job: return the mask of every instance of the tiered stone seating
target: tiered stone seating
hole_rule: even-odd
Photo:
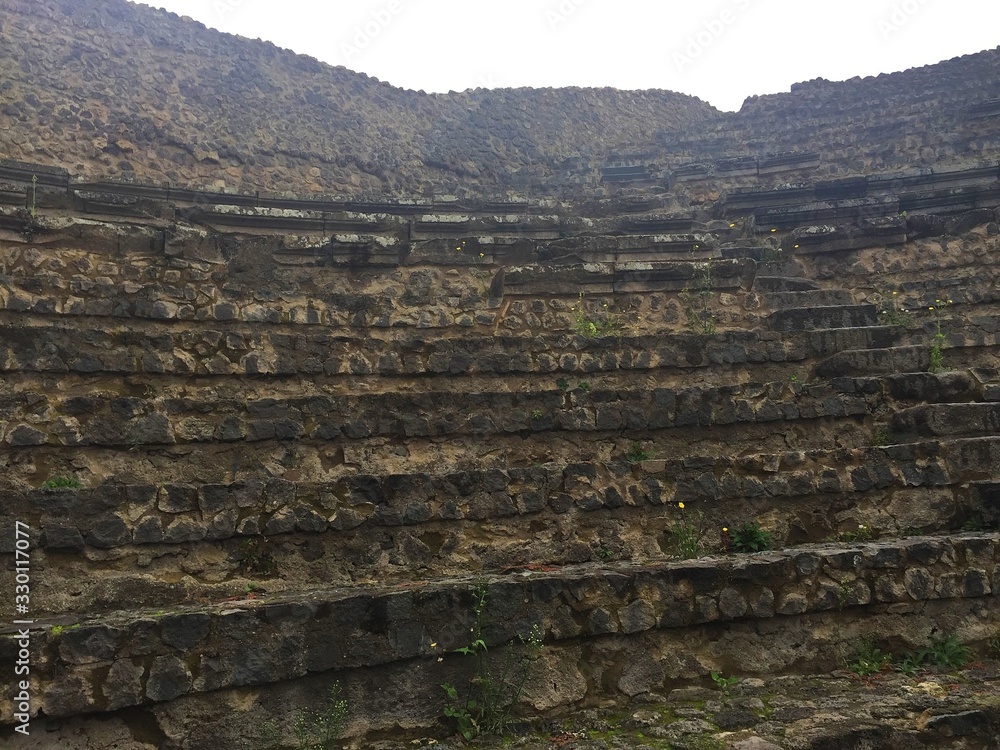
[[[713,670],[747,677],[836,669],[859,638],[891,634],[895,644],[913,649],[936,626],[980,648],[997,632],[1000,375],[996,372],[993,212],[895,218],[890,234],[848,212],[822,214],[833,223],[818,234],[807,211],[776,227],[702,221],[650,206],[422,206],[244,205],[118,188],[119,204],[90,188],[47,197],[34,217],[13,202],[0,211],[0,437],[6,445],[1,522],[23,521],[32,528],[32,682],[37,725],[59,737],[107,721],[163,746],[182,733],[191,747],[247,741],[279,705],[302,705],[336,679],[353,706],[347,731],[358,738],[393,730],[443,731],[441,682],[462,683],[475,586],[489,590],[487,646],[501,654],[537,624],[546,645],[525,692],[525,711],[565,710],[604,700],[625,701],[708,680]],[[814,184],[791,192],[739,194],[740,214],[763,216],[831,188]],[[754,522],[772,534],[776,551],[734,555],[726,534]],[[676,556],[675,529],[684,518],[698,524],[703,555],[684,561]],[[785,633],[808,634],[800,646],[774,647]],[[18,650],[8,628],[0,647],[5,662]],[[985,712],[973,736],[986,738],[995,717]],[[74,478],[80,488],[45,488],[56,478]],[[929,373],[936,345],[948,371]],[[708,725],[699,738],[719,742],[721,725]]]

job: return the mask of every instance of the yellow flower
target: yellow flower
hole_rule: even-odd
[[[729,531],[728,527],[723,527],[722,530],[723,532],[727,532]]]
[[[929,308],[928,306],[928,310],[933,311],[935,309],[934,306],[930,306]]]
[[[893,296],[895,296],[899,293],[896,291],[894,291],[892,292]]]
[[[772,228],[770,231],[773,233],[775,233],[777,231],[776,228]]]
[[[678,508],[683,509],[684,509],[685,506],[683,502],[679,502],[678,504]]]
[[[734,228],[736,226],[735,223],[730,223],[730,228]]]
[[[798,246],[800,245],[796,244],[793,249],[797,249],[800,247]]]
[[[947,299],[947,304],[952,304],[953,302],[953,301],[949,299],[948,301]]]

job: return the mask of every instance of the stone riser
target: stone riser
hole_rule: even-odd
[[[271,536],[295,532],[318,533],[470,521],[494,521],[521,516],[576,513],[635,507],[654,518],[664,506],[685,503],[712,516],[710,526],[735,525],[740,516],[774,517],[780,539],[786,535],[788,503],[821,503],[841,507],[877,507],[885,499],[867,500],[863,493],[903,491],[914,488],[962,487],[979,478],[982,464],[1000,458],[1000,438],[977,438],[946,443],[902,444],[878,448],[751,455],[735,459],[692,457],[682,460],[647,460],[640,464],[588,462],[452,474],[357,475],[326,483],[252,479],[230,484],[109,485],[79,490],[5,491],[7,519],[20,518],[43,532],[37,546],[52,549],[112,548],[134,544],[183,543],[263,534]],[[917,524],[900,520],[885,529],[896,532]],[[767,504],[777,502],[782,507],[769,514]]]
[[[40,323],[36,316],[30,325],[0,324],[0,369],[7,372],[142,373],[152,375],[354,375],[415,376],[427,375],[551,373],[554,378],[633,370],[708,368],[714,366],[779,364],[829,356],[837,352],[889,347],[902,342],[907,332],[894,326],[791,332],[785,335],[756,331],[730,331],[708,335],[685,333],[665,337],[629,334],[592,339],[543,331],[531,338],[510,335],[431,338],[430,332],[384,340],[359,336],[356,329],[326,334],[278,333],[238,324],[224,330],[183,323],[185,330],[136,322],[132,330],[121,330],[119,323],[101,329],[68,327]],[[983,344],[992,344],[997,336],[983,337]]]
[[[558,431],[583,432],[627,430],[639,431],[840,417],[862,417],[884,407],[886,399],[918,401],[965,401],[981,397],[981,386],[965,372],[939,375],[915,373],[874,378],[844,378],[808,385],[796,381],[685,388],[654,387],[608,389],[596,387],[565,392],[550,385],[524,393],[452,389],[443,391],[374,393],[366,395],[333,395],[301,385],[295,397],[261,395],[253,382],[221,385],[197,398],[189,389],[152,398],[114,395],[84,386],[72,397],[45,396],[28,387],[8,395],[0,408],[6,442],[16,447],[54,445],[82,447],[164,445],[219,442],[224,443],[309,439],[322,441],[370,438],[452,437]]]
[[[133,607],[170,608],[192,601],[217,601],[231,597],[244,598],[250,589],[276,594],[289,589],[411,580],[416,570],[421,577],[555,567],[608,559],[655,563],[673,558],[675,551],[669,527],[685,518],[700,526],[706,555],[720,550],[721,531],[753,518],[771,533],[779,546],[787,538],[798,544],[832,539],[840,528],[856,534],[862,522],[886,543],[901,532],[942,533],[960,528],[965,520],[983,517],[976,499],[959,487],[877,488],[862,494],[831,494],[773,498],[735,499],[718,504],[689,501],[684,509],[609,504],[603,509],[566,501],[562,507],[498,519],[478,517],[505,505],[497,501],[480,501],[471,521],[428,521],[420,524],[317,533],[317,529],[262,535],[252,534],[214,541],[200,541],[197,533],[185,538],[178,530],[198,528],[196,523],[179,521],[167,532],[179,534],[173,544],[124,544],[109,550],[44,549],[47,543],[75,544],[69,523],[42,525],[41,546],[33,551],[35,586],[35,616],[72,617],[118,609],[123,599]],[[0,583],[13,586],[13,576],[2,572]],[[149,523],[139,526],[139,534],[149,531]],[[87,582],[79,581],[82,569],[87,570]]]
[[[294,398],[263,398],[225,391],[197,398],[110,398],[98,391],[69,398],[26,396],[8,398],[0,415],[5,420],[4,439],[13,447],[56,445],[83,447],[226,443],[308,439],[322,441],[379,437],[393,438],[478,436],[558,431],[585,432],[628,430],[639,431],[837,417],[862,417],[872,412],[879,382],[845,380],[836,384],[769,383],[683,389],[658,388],[638,391],[608,391],[598,387],[566,394],[557,389],[533,393],[471,392],[392,393],[349,396],[305,395]]]
[[[472,619],[469,578],[386,590],[310,592],[306,601],[292,596],[265,602],[228,603],[172,613],[131,613],[83,622],[54,636],[39,622],[29,645],[38,708],[53,717],[126,707],[147,700],[163,703],[186,694],[293,679],[310,673],[385,665],[424,656],[432,647],[447,652],[466,644]],[[822,548],[653,566],[567,569],[560,573],[488,579],[492,611],[504,613],[486,637],[491,646],[502,644],[537,623],[547,642],[568,645],[565,641],[621,634],[646,637],[718,621],[771,620],[780,627],[783,617],[873,605],[891,605],[902,614],[923,601],[989,598],[998,583],[997,535],[979,534],[945,540],[915,539],[856,547]],[[0,639],[0,652],[8,663],[16,657],[16,635]],[[11,708],[5,705],[0,721],[11,722]]]
[[[774,673],[798,673],[809,683],[811,699],[817,699],[812,687],[823,688],[810,674],[841,667],[853,654],[856,644],[873,634],[884,634],[896,652],[912,651],[927,645],[923,635],[962,622],[957,636],[966,643],[988,638],[995,622],[984,604],[988,599],[929,602],[919,610],[899,606],[865,606],[863,618],[855,618],[857,609],[780,618],[780,628],[760,628],[760,622],[727,622],[692,627],[681,631],[658,630],[640,636],[613,635],[589,639],[584,645],[571,643],[549,645],[532,668],[522,709],[530,714],[604,704],[610,696],[623,702],[644,693],[668,695],[676,687],[694,699],[680,701],[680,708],[717,698],[717,691],[708,688],[712,671],[726,675],[761,676],[771,685]],[[441,683],[465,685],[470,676],[470,660],[447,653],[440,662],[433,651],[413,661],[312,675],[293,681],[250,688],[226,688],[210,694],[191,694],[163,704],[109,715],[86,715],[67,719],[32,719],[32,732],[69,744],[76,738],[96,731],[124,742],[144,737],[148,748],[170,747],[168,737],[185,737],[191,747],[265,746],[264,725],[278,716],[286,742],[294,742],[290,707],[318,706],[333,682],[339,682],[350,709],[346,735],[359,738],[385,733],[397,737],[402,728],[420,736],[438,732],[445,703]],[[988,750],[989,735],[950,738],[909,727],[905,731],[883,726],[883,731],[863,731],[872,724],[852,714],[834,738],[845,748],[863,741],[880,750]],[[935,707],[953,714],[979,706],[933,698]],[[840,677],[823,678],[849,683],[846,689],[868,700],[863,688]],[[785,701],[793,712],[801,698],[792,687]],[[916,716],[929,698],[917,696],[913,701]],[[776,648],[779,637],[796,645]],[[506,649],[491,650],[501,660]],[[897,710],[898,700],[889,695],[890,705]],[[360,746],[379,747],[373,740]],[[873,737],[887,743],[871,745]],[[995,681],[976,686],[989,689]]]
[[[263,441],[252,443],[202,443],[189,445],[94,448],[43,446],[8,449],[12,459],[3,479],[5,488],[35,488],[54,476],[76,477],[86,486],[144,482],[156,485],[172,483],[245,481],[262,478],[262,470],[277,478],[310,479],[319,482],[336,482],[358,473],[378,476],[424,472],[433,475],[561,464],[580,461],[621,462],[636,441],[654,456],[702,457],[724,443],[727,454],[740,455],[794,450],[827,450],[832,443],[849,449],[870,447],[876,427],[868,420],[852,420],[800,421],[787,426],[781,422],[741,423],[708,428],[684,429],[629,435],[599,431],[588,433],[582,446],[579,433],[544,431],[529,433],[491,435],[484,441],[475,436],[407,439],[374,438],[343,441]]]

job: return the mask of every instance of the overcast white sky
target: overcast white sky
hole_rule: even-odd
[[[746,96],[787,91],[792,83],[820,77],[836,80],[902,70],[1000,46],[1000,2],[994,0],[694,0],[188,0],[149,0],[146,4],[161,7],[226,32],[263,39],[335,65],[343,65],[401,87],[436,92],[481,87],[611,86],[624,89],[662,88],[698,96],[721,109],[738,110]]]

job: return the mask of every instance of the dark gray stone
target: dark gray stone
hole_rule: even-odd
[[[975,736],[985,738],[991,730],[989,716],[983,710],[973,710],[960,713],[943,715],[930,717],[926,723],[926,729],[934,731],[946,737],[954,737]]]
[[[161,489],[157,507],[162,511],[167,513],[176,514],[194,511],[198,508],[198,489],[194,486],[183,484],[166,484]]]
[[[97,523],[85,536],[87,544],[102,549],[108,549],[129,544],[132,540],[132,533],[125,521],[116,516],[111,516]]]
[[[196,521],[190,518],[183,517],[176,519],[170,523],[164,531],[163,542],[176,544],[188,542],[199,541],[205,538],[207,534],[207,529]]]
[[[225,485],[208,484],[202,486],[198,492],[198,504],[203,514],[207,516],[216,514],[233,506],[234,502],[230,496],[229,488]]]
[[[16,427],[8,433],[7,442],[13,446],[21,446],[42,445],[47,442],[47,436],[39,430],[29,425],[21,424]]]
[[[163,539],[163,528],[161,520],[155,516],[146,516],[139,521],[136,525],[133,534],[133,540],[135,544],[152,544],[161,542]]]
[[[151,667],[145,690],[147,699],[157,702],[171,700],[187,693],[192,685],[192,676],[184,662],[173,656],[162,656],[155,659]]]
[[[120,632],[107,626],[78,627],[66,628],[59,638],[59,655],[62,660],[71,664],[85,664],[99,662],[109,662],[113,660],[120,646],[121,636]]]
[[[119,659],[110,668],[102,689],[109,711],[139,704],[143,698],[142,678],[144,670],[141,664],[137,665],[129,659]]]
[[[84,539],[79,530],[75,526],[53,525],[42,525],[41,545],[46,548],[53,549],[82,549],[85,545]]]
[[[182,651],[190,649],[203,640],[208,634],[211,622],[211,616],[201,613],[183,614],[166,616],[160,620],[161,636],[163,642],[167,645]]]

